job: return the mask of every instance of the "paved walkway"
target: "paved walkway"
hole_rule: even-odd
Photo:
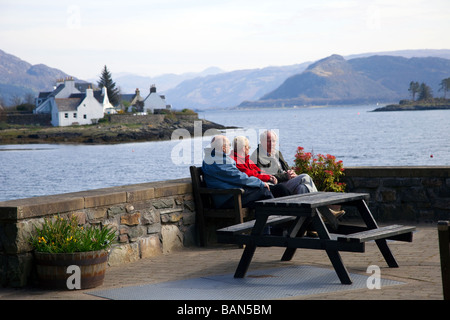
[[[350,273],[357,273],[369,275],[366,271],[369,265],[378,265],[381,269],[381,277],[403,282],[406,284],[384,287],[378,290],[360,289],[296,297],[292,299],[311,300],[334,299],[355,300],[443,300],[437,232],[436,224],[419,224],[412,243],[398,242],[388,242],[400,266],[399,268],[388,268],[384,260],[374,242],[366,243],[366,253],[341,253],[342,258]],[[202,276],[234,273],[236,267],[243,250],[230,246],[218,246],[209,248],[190,248],[177,252],[118,266],[108,267],[105,278],[104,284],[100,287],[88,290],[64,291],[45,291],[35,288],[16,289],[12,288],[0,288],[0,300],[32,300],[36,299],[47,300],[94,300],[103,299],[84,293],[86,292],[178,280],[202,277]],[[283,252],[283,248],[257,248],[254,258],[250,266],[250,270],[260,269],[293,265],[310,265],[325,268],[333,268],[325,252],[315,250],[299,249],[292,260],[288,262],[281,262],[280,258]]]

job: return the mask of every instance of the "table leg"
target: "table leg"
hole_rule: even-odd
[[[399,266],[389,247],[388,247],[386,239],[379,239],[375,241],[380,251],[385,259],[387,263],[390,268],[395,268],[399,267]]]
[[[352,284],[352,281],[339,253],[338,250],[326,249],[326,252],[342,284]],[[318,234],[320,239],[330,239],[330,236],[324,223],[318,212],[313,219],[313,225]]]
[[[379,228],[365,201],[363,200],[358,201],[356,206],[360,214],[366,225],[370,229],[374,229]],[[389,267],[394,268],[398,267],[398,264],[389,247],[387,243],[386,239],[379,239],[375,241],[378,247]]]
[[[234,275],[235,278],[243,278],[247,272],[249,266],[253,257],[254,253],[256,249],[256,243],[252,242],[247,244],[246,245],[242,255],[239,263]],[[255,224],[252,230],[251,235],[262,235],[263,231],[268,218],[265,214],[264,216],[257,216],[256,219]]]
[[[326,252],[342,284],[352,284],[352,281],[348,272],[346,268],[338,251],[334,250],[326,250]]]
[[[303,236],[306,231],[306,229],[310,222],[310,218],[302,217],[298,217],[295,221],[295,223],[291,229],[289,231],[288,237],[290,238],[299,237]],[[295,253],[297,248],[286,248],[283,255],[281,259],[281,261],[290,261],[293,257]]]
[[[234,278],[244,278],[253,257],[254,253],[256,249],[256,245],[252,244],[247,244],[242,255],[239,263],[234,275]]]

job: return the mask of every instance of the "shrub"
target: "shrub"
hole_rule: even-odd
[[[96,228],[92,226],[86,227],[78,226],[77,216],[73,216],[69,219],[65,219],[61,217],[55,217],[52,219],[45,219],[42,227],[35,227],[37,233],[30,238],[30,243],[37,252],[59,253],[67,253],[106,250],[110,247],[116,238],[115,231],[111,228],[107,227],[101,228]]]
[[[298,147],[295,157],[293,170],[298,174],[306,173],[310,175],[319,191],[344,192],[345,190],[345,183],[340,182],[340,178],[344,175],[344,171],[343,162],[340,160],[336,162],[336,157],[329,154],[325,155],[319,154],[315,155],[310,152],[304,152],[304,147]]]

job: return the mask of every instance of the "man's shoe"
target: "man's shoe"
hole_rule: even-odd
[[[318,233],[315,231],[310,231],[308,230],[306,234],[307,237],[317,238],[318,237]]]
[[[337,219],[341,218],[345,213],[345,210],[341,210],[337,211],[332,209],[329,209],[331,212],[335,217]]]

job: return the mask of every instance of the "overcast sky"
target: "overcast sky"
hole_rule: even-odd
[[[288,65],[317,60],[333,54],[347,55],[361,53],[408,49],[450,49],[450,0],[387,0],[357,1],[307,0],[150,0],[96,1],[0,0],[0,49],[33,64],[42,63],[82,79],[97,78],[105,64],[112,73],[127,72],[150,76],[155,76],[166,73],[199,72],[211,66],[215,66],[227,71],[242,69]]]

